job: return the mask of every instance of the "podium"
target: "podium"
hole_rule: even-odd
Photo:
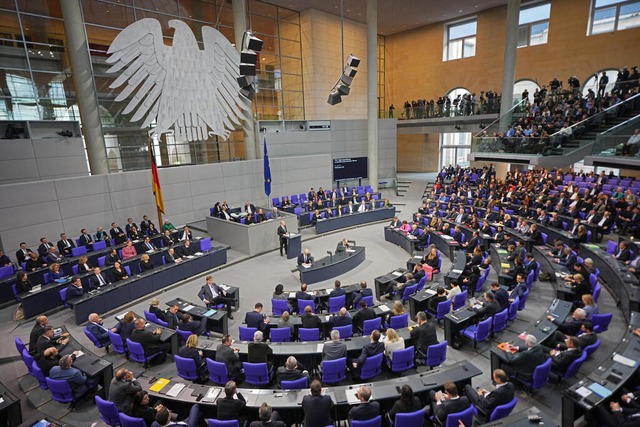
[[[286,237],[287,241],[287,259],[293,259],[298,257],[301,253],[301,233],[294,234],[296,235]]]

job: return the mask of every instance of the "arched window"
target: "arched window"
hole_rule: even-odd
[[[458,87],[449,91],[446,95],[450,97],[451,100],[457,99],[458,95],[462,96],[468,93],[471,93],[466,88],[462,87]]]
[[[529,95],[528,96],[529,101],[533,101],[533,94],[536,89],[540,89],[540,86],[535,81],[528,79],[524,79],[517,81],[514,85],[513,100],[515,104],[521,101],[523,92],[527,90]]]
[[[600,78],[601,79],[604,71],[606,73],[606,77],[608,77],[608,82],[605,88],[604,93],[611,93],[614,87],[617,77],[618,69],[605,69],[597,72],[591,75],[584,83],[582,89],[582,93],[586,94],[589,89],[593,90],[594,93],[598,94]]]

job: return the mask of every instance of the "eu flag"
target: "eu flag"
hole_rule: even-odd
[[[267,145],[266,136],[264,138],[264,187],[265,193],[268,197],[271,192],[271,174],[267,149]]]

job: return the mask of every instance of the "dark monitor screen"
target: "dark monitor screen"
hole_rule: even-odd
[[[353,179],[368,178],[368,157],[356,157],[354,158],[339,158],[333,159],[333,177],[334,181],[352,180]]]

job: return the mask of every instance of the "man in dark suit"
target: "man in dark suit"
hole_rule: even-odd
[[[278,226],[277,233],[279,237],[280,247],[280,256],[283,256],[283,251],[284,249],[284,254],[288,254],[288,245],[287,238],[289,235],[286,225],[285,221],[280,221],[279,228]]]
[[[322,325],[322,322],[318,316],[314,314],[311,306],[306,306],[304,309],[304,314],[301,315],[301,328],[316,328],[321,329]]]
[[[312,264],[314,259],[310,252],[308,248],[305,248],[302,253],[298,256],[297,260],[297,264],[300,265],[310,265]]]
[[[281,388],[281,381],[294,381],[304,377],[308,378],[309,374],[307,370],[302,370],[298,365],[297,359],[293,356],[289,356],[286,361],[284,366],[279,367],[276,372],[276,377],[277,383],[279,388]]]
[[[351,306],[354,307],[358,307],[360,302],[363,297],[372,296],[373,296],[373,292],[372,289],[368,288],[367,285],[366,281],[361,281],[360,284],[360,289],[356,292],[354,292],[353,296],[353,300]]]
[[[131,403],[135,394],[142,389],[132,372],[125,368],[121,368],[116,371],[114,377],[111,381],[109,391],[108,400],[114,403],[120,412],[125,412],[130,409]]]
[[[399,228],[402,224],[402,222],[396,217],[394,217],[389,226],[392,228]]]
[[[269,329],[268,324],[270,320],[267,316],[262,313],[263,309],[263,304],[259,302],[254,305],[254,311],[247,312],[245,316],[245,324],[250,328],[257,328],[258,330],[266,333]]]
[[[183,246],[179,246],[177,249],[178,251],[178,255],[182,258],[186,257],[195,256],[196,251],[194,249],[189,240],[185,240]]]
[[[151,251],[155,251],[157,250],[156,246],[152,243],[150,237],[148,236],[146,237],[145,237],[143,242],[142,245],[142,250],[146,252]]]
[[[175,242],[171,235],[171,234],[169,230],[165,230],[162,237],[162,241],[165,248],[166,247],[173,246],[173,245]]]
[[[170,306],[165,315],[165,318],[169,328],[173,330],[176,330],[179,325],[179,320],[178,316],[179,306],[176,304],[174,304]]]
[[[217,345],[215,360],[226,365],[229,377],[235,377],[240,381],[237,377],[242,371],[242,365],[239,358],[238,351],[239,353],[239,348],[231,348],[232,340],[230,335],[223,336],[221,344]]]
[[[76,246],[72,239],[68,239],[66,234],[65,233],[61,233],[60,235],[60,239],[57,243],[58,252],[67,256],[71,256],[71,249],[76,247]]]
[[[561,257],[554,259],[554,262],[560,265],[565,266],[570,270],[572,270],[577,261],[577,256],[571,248],[567,247],[568,248],[564,248],[563,255]]]
[[[425,356],[427,352],[427,348],[431,345],[438,344],[435,326],[428,322],[424,311],[421,311],[416,314],[416,321],[419,325],[411,330],[410,335],[415,347],[417,353],[422,356]]]
[[[564,342],[567,336],[576,336],[580,330],[586,317],[586,312],[581,308],[576,308],[572,314],[563,321],[561,321],[550,315],[546,318],[559,327],[545,342],[549,347],[553,347],[558,343]]]
[[[371,391],[369,387],[363,385],[358,390],[356,394],[360,402],[359,404],[352,407],[348,414],[348,420],[357,420],[362,421],[374,418],[380,415],[380,404],[376,401],[370,401]]]
[[[217,406],[217,420],[239,420],[241,426],[244,419],[244,413],[246,405],[246,399],[239,393],[237,393],[237,387],[235,381],[229,381],[225,386],[224,390],[225,396],[218,398],[216,402]]]
[[[352,366],[354,378],[359,378],[361,369],[367,358],[371,357],[384,352],[384,344],[380,340],[380,331],[376,330],[373,330],[370,336],[370,343],[366,344],[362,349],[360,356],[356,359],[352,360]]]
[[[609,231],[614,222],[613,217],[612,219],[611,214],[609,211],[605,211],[602,218],[597,222],[598,228],[598,232],[600,233],[604,233]]]
[[[333,423],[331,416],[334,404],[330,396],[322,394],[322,385],[320,381],[314,379],[310,386],[310,390],[311,394],[303,396],[302,405],[304,416],[303,426],[323,426],[332,425]]]
[[[54,347],[59,351],[63,349],[67,345],[69,341],[69,337],[67,336],[54,339],[54,328],[50,326],[46,326],[43,331],[42,335],[38,339],[36,343],[36,347],[35,356],[36,358],[44,352],[47,348]]]
[[[124,231],[118,226],[116,222],[111,223],[111,228],[109,232],[110,234],[112,239],[116,241],[116,243],[121,243],[125,241],[126,239],[126,235]]]
[[[161,341],[161,329],[157,328],[152,331],[147,331],[145,328],[145,321],[142,317],[135,321],[135,328],[132,332],[130,340],[141,344],[146,355],[150,355],[160,351],[166,354],[169,353],[171,344],[170,342],[165,342]]]
[[[179,329],[183,331],[189,331],[193,334],[198,335],[203,335],[206,331],[206,321],[200,321],[194,320],[189,313],[182,314],[181,322],[179,325]]]
[[[341,283],[339,280],[335,280],[334,283],[334,287],[331,292],[330,291],[329,297],[336,297],[344,295],[346,295],[346,293],[345,289],[341,288]]]
[[[89,284],[92,289],[97,289],[110,283],[105,276],[101,272],[100,266],[93,269],[93,274],[88,277]]]
[[[183,230],[179,232],[178,237],[178,241],[193,240],[193,236],[191,232],[188,227],[188,226],[184,225]]]
[[[470,240],[464,243],[461,243],[462,246],[467,253],[472,253],[476,246],[480,243],[479,234],[477,231],[474,231]]]
[[[473,310],[479,315],[479,320],[484,320],[494,315],[500,311],[500,305],[495,299],[493,292],[488,291],[484,294],[485,302],[483,303],[481,308],[473,307],[472,305]]]
[[[111,344],[109,336],[108,329],[103,326],[103,319],[96,313],[91,313],[88,317],[87,329],[95,338],[99,340],[104,347],[107,347]]]
[[[354,331],[358,330],[362,330],[363,328],[364,321],[369,320],[377,318],[375,312],[372,308],[367,307],[366,302],[361,300],[359,303],[360,308],[356,314],[352,317],[353,325],[353,329]]]
[[[131,235],[132,229],[138,229],[137,225],[134,223],[132,218],[128,218],[127,220],[127,224],[125,226],[126,235],[130,237]]]
[[[271,360],[273,357],[273,351],[266,342],[263,342],[264,338],[264,335],[262,331],[256,331],[253,338],[253,342],[248,344],[248,348],[247,361],[250,363],[268,363],[269,366],[271,366]]]
[[[143,219],[140,224],[140,231],[144,234],[146,234],[151,224],[153,224],[152,221],[149,220],[147,215],[143,215]]]
[[[67,288],[66,300],[68,301],[72,299],[80,297],[84,295],[84,290],[82,286],[81,279],[75,275],[71,280],[71,282]]]
[[[615,251],[614,256],[618,261],[623,262],[629,261],[631,257],[631,253],[627,242],[625,241],[621,241],[617,250]]]
[[[39,245],[37,250],[39,255],[44,258],[49,254],[49,248],[54,246],[52,245],[54,244],[49,243],[47,239],[48,238],[42,237],[40,240],[41,244]]]
[[[86,228],[81,229],[81,234],[78,239],[80,245],[88,248],[93,242],[93,238],[92,238],[91,234],[89,234]]]
[[[35,324],[32,329],[30,333],[29,343],[28,350],[31,355],[35,355],[36,353],[37,342],[40,337],[43,333],[45,329],[48,325],[48,319],[46,315],[42,315],[35,318]]]
[[[501,288],[498,282],[493,282],[491,285],[491,290],[494,295],[494,299],[500,306],[500,311],[504,310],[504,309],[509,307],[509,295],[507,291]]]
[[[349,247],[349,243],[347,239],[345,238],[343,238],[337,245],[335,252],[336,254],[340,252],[345,252]]]
[[[470,404],[469,399],[465,396],[460,396],[456,384],[451,382],[444,384],[444,392],[432,390],[430,392],[430,406],[425,408],[425,411],[429,410],[428,414],[434,415],[440,425],[445,425],[447,417],[450,414],[460,412],[466,410]]]
[[[249,202],[246,202],[244,208],[244,212],[248,214],[246,215],[252,215],[256,213],[256,209],[254,205]]]
[[[582,355],[582,350],[579,346],[579,341],[577,337],[573,336],[570,336],[565,339],[566,350],[560,350],[554,349],[549,352],[549,356],[552,360],[551,370],[553,375],[561,376],[572,363]]]
[[[209,307],[218,305],[219,304],[225,304],[227,308],[227,315],[229,319],[233,320],[233,317],[231,313],[231,303],[234,301],[230,298],[227,298],[224,290],[214,283],[212,276],[206,276],[206,284],[202,286],[202,287],[198,293],[198,297]]]
[[[471,402],[485,417],[489,417],[493,410],[498,406],[503,405],[514,399],[514,387],[512,383],[508,381],[509,379],[506,373],[501,369],[496,369],[493,373],[493,380],[496,385],[495,389],[491,391],[481,388],[476,391],[469,383],[465,387],[465,393]]]
[[[296,307],[296,311],[299,313],[304,310],[304,307],[297,307],[297,300],[302,300],[306,301],[311,300],[313,302],[314,298],[311,294],[307,293],[307,286],[306,282],[301,284],[301,289],[295,293],[296,301],[295,305]]]
[[[26,261],[29,256],[30,253],[34,252],[26,246],[28,245],[24,242],[20,242],[20,248],[16,253],[16,257],[18,261],[19,266],[20,265]]]
[[[342,307],[337,315],[335,313],[331,315],[329,322],[332,327],[338,327],[343,326],[352,325],[352,320],[346,308]]]
[[[530,334],[525,337],[525,347],[515,346],[516,353],[512,353],[510,345],[507,345],[507,350],[505,355],[507,362],[500,367],[510,376],[516,375],[521,378],[530,379],[535,368],[541,364],[546,360],[542,346],[538,346],[537,338]]]

